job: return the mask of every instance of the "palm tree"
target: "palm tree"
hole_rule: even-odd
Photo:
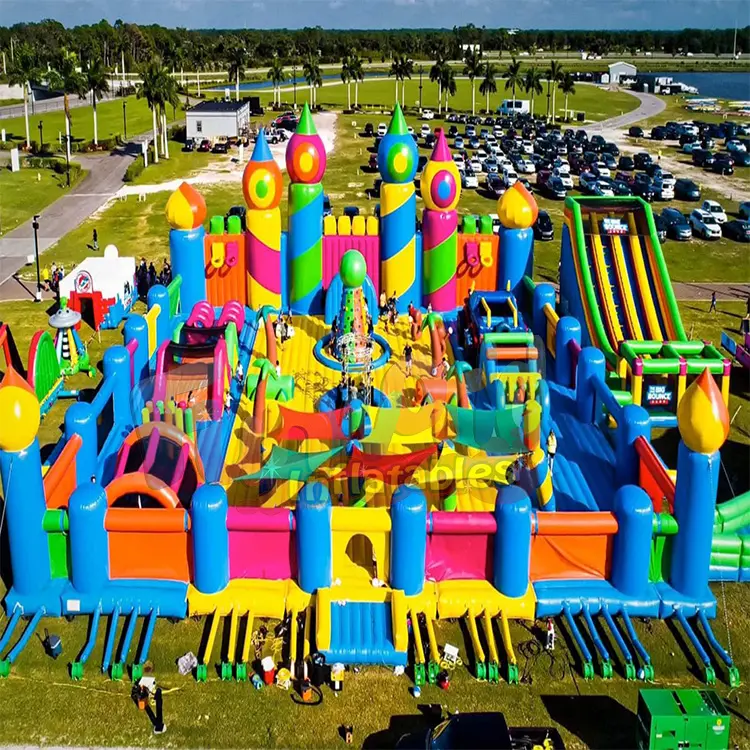
[[[444,66],[441,81],[441,86],[445,99],[445,110],[448,111],[448,97],[456,94],[456,87],[455,72],[453,68],[446,63]]]
[[[280,106],[280,84],[286,80],[286,76],[283,65],[279,58],[275,57],[272,62],[271,67],[267,73],[267,78],[273,83],[274,97],[274,105],[279,104]]]
[[[245,71],[244,67],[246,55],[246,49],[240,44],[234,44],[228,51],[227,59],[228,65],[228,74],[230,81],[233,77],[235,81],[236,97],[236,101],[239,101],[240,79],[244,77]]]
[[[31,86],[39,82],[41,78],[42,72],[38,65],[34,51],[29,45],[25,43],[16,48],[14,55],[15,58],[8,72],[8,81],[10,85],[17,85],[23,88],[24,111],[26,136],[25,147],[30,149],[30,136],[28,102]]]
[[[456,380],[458,406],[462,408],[470,408],[470,402],[466,385],[465,374],[473,369],[471,365],[465,361],[461,360],[457,360],[450,368],[446,376],[447,380],[454,376]]]
[[[260,370],[254,396],[251,430],[258,435],[264,435],[265,431],[265,409],[266,401],[267,383],[269,376],[274,380],[278,378],[275,366],[267,359],[256,359],[253,363],[253,367],[258,367]]]
[[[439,52],[436,55],[436,60],[431,69],[429,76],[431,82],[436,82],[438,85],[438,114],[442,114],[442,83],[445,69],[448,65]]]
[[[440,330],[443,326],[443,319],[438,313],[430,312],[424,318],[422,324],[422,332],[425,328],[429,328],[430,335],[431,358],[432,362],[431,369],[434,374],[441,365],[444,350],[443,347],[444,343]]]
[[[258,311],[256,317],[256,323],[258,324],[263,320],[266,338],[266,356],[269,361],[274,363],[278,360],[276,339],[272,315],[278,314],[278,310],[270,305],[264,305]]]
[[[533,118],[535,102],[535,95],[543,93],[542,78],[541,72],[532,66],[526,70],[523,81],[523,88],[531,97],[530,114]]]
[[[480,85],[479,90],[481,94],[486,96],[486,112],[489,113],[490,109],[489,101],[490,95],[497,92],[497,84],[495,78],[496,68],[491,62],[486,62],[483,68],[483,79]]]
[[[472,90],[472,114],[475,114],[476,106],[475,104],[476,94],[474,83],[476,77],[482,74],[484,67],[481,57],[481,51],[468,50],[466,54],[465,61],[464,74],[468,75]]]
[[[352,73],[350,67],[350,58],[347,54],[343,59],[340,77],[342,81],[347,87],[347,110],[351,110],[351,87]]]
[[[402,87],[401,103],[403,108],[405,101],[405,78],[411,79],[413,68],[413,61],[404,55],[395,55],[389,75],[395,75],[396,79],[396,102],[398,102],[398,82],[401,81]]]
[[[108,77],[100,58],[97,58],[92,61],[90,61],[86,73],[86,83],[92,99],[93,114],[94,134],[93,139],[95,145],[98,145],[97,101],[102,99],[105,93],[107,93],[110,89]]]
[[[572,74],[568,72],[565,72],[560,83],[560,90],[565,96],[565,119],[567,122],[568,116],[568,97],[575,94],[575,80]]]
[[[393,58],[388,75],[389,77],[394,76],[396,81],[395,96],[395,102],[399,102],[399,80],[403,80],[401,76],[401,57],[397,55]]]
[[[550,96],[552,96],[552,120],[554,123],[555,113],[555,94],[558,82],[562,76],[563,70],[562,64],[556,60],[552,60],[545,74],[547,78],[547,121],[550,117]]]
[[[48,76],[49,88],[63,91],[66,132],[66,152],[68,160],[70,159],[71,123],[69,96],[73,93],[83,100],[87,93],[87,84],[85,76],[79,70],[79,62],[76,53],[63,48],[56,62],[55,68],[49,71]]]
[[[169,154],[166,107],[168,105],[172,106],[174,111],[180,104],[179,92],[176,79],[165,69],[162,72],[163,79],[161,87],[162,88],[161,113],[161,123],[162,133],[163,151],[165,158],[169,159]]]
[[[323,85],[321,71],[318,59],[311,55],[305,62],[303,66],[303,75],[310,89],[310,106],[314,108],[316,100],[316,87]]]
[[[364,80],[363,65],[363,60],[358,54],[354,53],[348,57],[350,58],[348,62],[350,75],[355,83],[355,108],[358,108],[358,91],[359,83]]]
[[[523,79],[521,75],[521,63],[514,58],[513,57],[505,73],[507,79],[505,85],[505,90],[512,89],[513,100],[515,105],[517,87],[521,87],[523,84]]]
[[[154,160],[157,164],[159,160],[159,149],[157,119],[157,112],[164,98],[164,79],[169,76],[168,70],[163,65],[158,55],[140,69],[141,82],[137,87],[137,98],[145,98],[152,113],[154,148]]]

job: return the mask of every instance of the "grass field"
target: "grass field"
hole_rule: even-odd
[[[39,641],[33,638],[8,680],[0,682],[0,742],[185,747],[331,747],[340,743],[339,726],[353,724],[355,746],[392,747],[399,735],[426,725],[420,705],[437,702],[454,711],[503,710],[510,725],[559,725],[568,748],[632,748],[639,683],[626,683],[617,660],[615,680],[583,682],[578,658],[562,626],[554,661],[545,654],[528,657],[532,633],[516,622],[510,627],[526,682],[516,687],[480,684],[470,676],[471,641],[457,623],[438,622],[437,642],[458,644],[464,664],[453,673],[449,692],[427,686],[418,701],[410,697],[408,677],[395,678],[388,669],[373,667],[346,676],[344,691],[336,698],[326,687],[321,707],[297,707],[285,691],[273,688],[257,692],[247,685],[221,682],[213,671],[207,686],[176,674],[175,660],[190,649],[197,654],[206,621],[158,622],[151,657],[159,684],[165,689],[166,738],[154,739],[147,717],[131,701],[129,683],[111,682],[98,672],[105,634],[101,632],[83,682],[70,683],[64,666],[77,655],[86,639],[86,622],[80,618],[72,622],[49,620],[43,624],[63,639],[64,656],[56,662],[46,656]],[[168,193],[151,194],[140,204],[134,197],[116,202],[64,238],[44,259],[71,266],[84,258],[92,227],[96,226],[101,247],[113,241],[123,254],[161,261],[168,253],[168,229],[163,213]],[[337,214],[346,205],[361,205],[371,214],[377,199],[367,200],[375,176],[363,171],[372,141],[358,138],[350,117],[339,117],[336,148],[330,155],[324,184]],[[664,622],[636,623],[638,632],[656,667],[657,687],[701,687],[701,670],[683,638]],[[744,258],[723,240],[705,247],[695,243],[664,243],[672,279],[702,280],[701,274],[714,269],[717,279],[736,280]],[[743,675],[750,669],[750,627],[747,586],[729,584],[713,588],[720,606],[714,632],[726,646],[729,628],[734,657]],[[730,409],[736,415],[722,459],[735,493],[748,489],[747,455],[750,444],[750,406],[747,373],[734,372]],[[680,303],[685,328],[696,337],[718,341],[723,328],[736,334],[744,303],[720,303],[718,315],[707,316],[704,304]],[[24,303],[0,303],[0,319],[10,324],[24,361],[33,331],[46,327],[49,306]],[[750,746],[750,694],[745,687],[730,691],[720,669],[719,694],[727,700],[732,714],[732,741],[740,747]],[[556,228],[555,242],[536,244],[536,278],[556,278],[562,205],[539,197],[540,206],[550,211]],[[243,202],[240,182],[201,188],[211,216]],[[48,414],[39,433],[45,452],[57,441],[68,401],[59,401]],[[179,155],[173,143],[173,159],[156,177],[167,180],[202,163],[200,153]],[[92,361],[99,361],[106,347],[121,340],[119,332],[103,332],[100,340],[85,326],[81,337],[88,342]],[[462,213],[494,213],[496,202],[473,190],[462,196]],[[94,387],[97,381],[79,375],[69,382],[71,388]],[[719,492],[729,497],[725,476]],[[8,620],[0,612],[0,631]]]
[[[4,234],[12,230],[65,194],[67,190],[65,175],[60,175],[49,169],[23,169],[14,173],[6,168],[0,168],[0,233]],[[71,172],[71,188],[86,175],[84,171]]]
[[[98,126],[98,138],[102,140],[124,134],[123,101],[126,101],[127,134],[131,137],[152,130],[152,115],[145,100],[131,96],[123,100],[101,102],[97,104]],[[45,143],[57,143],[59,134],[65,134],[64,112],[61,110],[30,117],[30,138],[39,141],[38,123],[42,122]],[[93,139],[93,107],[71,108],[72,134],[74,141],[88,141]],[[23,116],[2,121],[8,140],[21,141],[25,139],[25,125]],[[170,122],[181,117],[183,113],[178,108],[176,116],[169,107],[166,113]]]

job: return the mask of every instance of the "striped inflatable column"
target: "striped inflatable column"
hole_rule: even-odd
[[[414,140],[409,132],[400,106],[397,104],[387,133],[381,141],[378,150],[378,163],[383,182],[381,189],[381,258],[380,291],[384,291],[388,296],[396,295],[398,313],[406,313],[410,304],[419,305],[421,300],[421,290],[416,271],[416,198],[414,184],[418,161],[418,153]]]
[[[323,188],[320,182],[325,172],[326,160],[325,148],[315,129],[309,108],[306,103],[296,131],[289,142],[286,152],[286,164],[291,182],[289,186],[289,228],[287,242],[287,265],[288,269],[289,305],[296,314],[319,314],[323,312],[322,265],[323,221]]]
[[[541,405],[535,401],[528,401],[525,406],[523,416],[523,430],[524,442],[527,452],[526,466],[532,485],[535,489],[540,509],[547,511],[555,511],[552,477],[547,457],[541,446]]]
[[[269,304],[278,310],[281,306],[281,216],[279,207],[283,186],[281,171],[272,156],[263,129],[258,135],[253,153],[243,173],[243,191],[248,210],[246,217],[247,288],[249,306],[256,309]]]
[[[434,150],[422,173],[421,192],[425,205],[422,230],[423,246],[423,302],[437,311],[452,311],[457,305],[456,271],[457,263],[457,216],[456,209],[460,196],[460,178],[442,130],[440,130]]]

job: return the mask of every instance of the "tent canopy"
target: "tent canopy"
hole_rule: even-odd
[[[342,446],[326,451],[311,453],[300,453],[277,446],[273,446],[269,457],[258,472],[238,477],[233,481],[271,479],[289,479],[304,482],[323,464],[343,450]]]

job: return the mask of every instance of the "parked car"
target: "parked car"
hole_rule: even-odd
[[[620,181],[626,183],[630,188],[635,180],[634,174],[630,172],[618,171],[614,176],[615,181]]]
[[[628,131],[628,135],[636,138],[640,138],[644,137],[644,131],[642,127],[638,126],[631,126]]]
[[[534,174],[536,170],[535,164],[530,159],[520,156],[514,163],[514,167],[519,174]]]
[[[502,173],[502,179],[507,189],[518,181],[518,175],[512,167],[504,166]]]
[[[731,139],[726,141],[725,145],[725,149],[730,152],[746,152],[747,150],[746,146],[739,140],[735,139]]]
[[[727,216],[722,206],[717,201],[706,199],[703,202],[700,208],[704,211],[712,215],[715,220],[720,224],[727,222]]]
[[[734,172],[734,160],[726,154],[720,154],[715,156],[713,164],[711,166],[711,171],[723,175],[732,175]]]
[[[592,195],[599,196],[610,197],[614,197],[614,191],[609,180],[605,178],[606,179],[598,179],[591,190]]]
[[[644,167],[643,171],[652,178],[656,178],[658,174],[662,173],[662,166],[657,162],[651,162]]]
[[[741,219],[737,220],[733,220],[721,225],[722,234],[730,239],[741,242],[750,242],[750,221]]]
[[[641,173],[643,179],[635,179],[632,184],[631,188],[633,195],[640,197],[648,202],[654,201],[655,193],[651,180],[647,175]]]
[[[420,134],[423,138],[430,134],[432,131],[430,127],[430,126],[425,123],[421,126],[420,130]]]
[[[692,161],[695,166],[702,167],[709,167],[714,163],[715,158],[712,152],[706,149],[695,149],[691,155]]]
[[[634,165],[636,169],[643,169],[649,164],[653,161],[651,156],[646,152],[637,152],[633,157]]]
[[[458,170],[461,171],[465,170],[465,161],[463,156],[459,153],[454,153],[452,157],[455,164]]]
[[[746,167],[750,166],[750,152],[733,152],[731,156],[735,166],[740,167]]]
[[[476,129],[474,125],[468,124],[465,129],[465,136],[470,137],[468,138],[476,137]]]
[[[746,201],[739,204],[738,211],[740,217],[744,219],[750,219],[750,201]]]
[[[603,151],[600,155],[600,160],[608,169],[613,170],[617,168],[617,161],[615,157],[611,154]]]
[[[468,165],[464,172],[460,172],[462,188],[467,189],[474,189],[478,188],[478,177]]]
[[[450,137],[455,138],[458,134],[458,129],[456,125],[451,125],[449,128],[447,133],[448,137]],[[424,125],[423,128],[425,127]]]
[[[533,226],[533,235],[536,240],[545,241],[552,241],[554,238],[554,229],[552,221],[546,210],[539,210],[537,219]]]
[[[632,195],[632,190],[630,186],[627,182],[616,180],[610,180],[610,184],[612,188],[613,192],[615,196],[628,196]]]
[[[534,150],[533,143],[531,140],[523,140],[521,146],[523,153],[529,155],[533,154]]]
[[[464,147],[464,139],[461,135],[455,137],[454,144],[454,148],[459,149],[465,148]]]
[[[692,201],[696,201],[700,199],[701,195],[700,189],[694,181],[686,178],[681,178],[676,180],[675,185],[675,198],[679,200]]]
[[[377,135],[381,137],[385,136],[387,132],[387,124],[382,122],[378,124],[377,129]]]
[[[323,217],[328,216],[333,214],[330,198],[327,194],[324,194],[323,199]]]
[[[597,150],[601,150],[604,146],[606,142],[603,136],[597,134],[590,137],[590,142],[591,146]]]
[[[378,171],[378,157],[377,153],[375,153],[370,155],[368,163],[368,168],[373,171]]]
[[[375,133],[373,123],[369,122],[365,124],[364,129],[364,135],[368,137],[372,137]]]
[[[424,142],[424,146],[429,149],[433,148],[435,144],[436,140],[436,136],[432,133],[431,133],[425,137]]]
[[[212,148],[212,152],[216,154],[227,154],[229,147],[227,142],[216,142]]]
[[[699,209],[694,209],[689,216],[689,222],[692,228],[693,233],[706,239],[719,239],[721,236],[721,229],[719,224],[713,216],[709,212]]]
[[[574,187],[573,180],[571,176],[568,172],[563,171],[560,167],[555,167],[552,171],[552,176],[558,178],[561,182],[563,186],[566,190],[572,190]]]
[[[506,187],[498,173],[489,173],[487,175],[486,182],[488,191],[496,197],[502,196],[506,192]]]
[[[683,153],[690,154],[697,149],[702,148],[702,143],[695,141],[693,142],[688,142],[683,145],[682,148]]]
[[[620,155],[620,151],[618,146],[613,142],[606,142],[602,147],[601,151],[603,154],[606,153],[616,158]]]
[[[418,158],[417,173],[421,173],[423,170],[429,158],[425,155],[420,155]]]
[[[654,224],[658,240],[662,244],[667,238],[667,230],[666,225],[663,220],[659,214],[655,214],[653,218],[654,220]]]
[[[470,159],[469,164],[471,168],[474,172],[478,174],[483,171],[482,164],[482,159],[477,155],[476,155]]]
[[[182,150],[186,152],[193,152],[196,147],[196,141],[192,138],[188,138],[185,143]]]
[[[650,132],[650,138],[653,140],[665,140],[667,136],[667,132],[665,127],[657,126],[652,128]]]
[[[197,151],[206,153],[211,151],[211,142],[207,139],[203,139],[198,147]]]
[[[427,120],[433,120],[434,118],[434,112],[430,109],[424,109],[422,113],[422,119]]]
[[[685,216],[678,209],[670,207],[663,209],[660,215],[666,225],[667,237],[680,241],[685,241],[692,238],[692,228]]]
[[[497,173],[499,170],[498,160],[494,157],[487,157],[482,164],[483,171],[487,173]]]
[[[594,174],[599,178],[611,178],[611,171],[602,161],[598,161],[592,165],[590,171]]]
[[[579,189],[583,192],[591,193],[598,180],[595,174],[589,171],[579,174]]]

